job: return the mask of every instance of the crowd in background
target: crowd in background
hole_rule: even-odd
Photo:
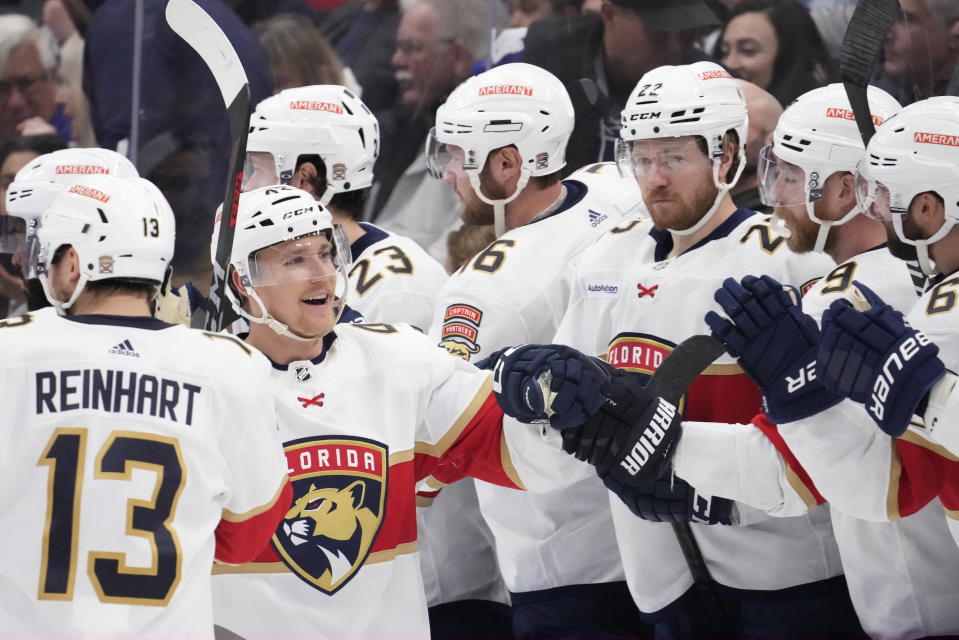
[[[622,106],[641,75],[658,66],[711,59],[766,91],[750,92],[750,163],[734,194],[739,205],[759,209],[754,173],[756,153],[783,109],[800,94],[838,80],[837,56],[855,0],[196,0],[219,23],[235,47],[247,73],[254,103],[287,88],[315,84],[343,84],[361,97],[379,120],[382,142],[364,218],[391,231],[411,237],[452,270],[492,240],[492,230],[462,228],[456,192],[428,176],[423,147],[437,108],[457,85],[471,75],[504,61],[526,61],[546,68],[568,85],[576,112],[576,127],[568,147],[565,174],[591,162],[612,160]],[[38,155],[69,146],[98,146],[124,152],[165,194],[177,217],[176,280],[209,281],[209,240],[214,212],[223,195],[229,135],[221,98],[208,68],[164,21],[165,0],[142,0],[142,20],[134,19],[138,3],[129,0],[9,0],[0,4],[0,189],[4,193],[18,170]],[[876,83],[905,105],[934,95],[959,95],[959,4],[953,0],[900,0],[902,13],[887,37]],[[29,293],[11,256],[0,253],[0,317],[22,313]],[[646,10],[666,4],[674,8],[668,19],[646,20]]]

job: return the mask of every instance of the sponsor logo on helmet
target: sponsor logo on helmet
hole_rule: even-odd
[[[336,163],[331,166],[332,180],[342,181],[346,179],[346,174],[347,168],[345,164],[341,163]]]
[[[85,186],[81,184],[75,184],[67,191],[70,193],[74,193],[88,197],[99,201],[106,204],[112,198],[109,195],[97,189]]]
[[[547,152],[542,152],[535,155],[535,162],[536,170],[548,169],[549,160],[549,156]]]
[[[342,106],[337,104],[319,101],[301,100],[294,100],[289,105],[291,109],[298,110],[305,110],[318,111],[337,114],[343,114],[344,110]]]
[[[481,87],[479,90],[479,96],[496,95],[512,95],[533,96],[534,92],[532,88],[524,85],[517,85],[508,84],[504,85],[494,85]]]
[[[638,114],[630,114],[629,120],[631,121],[651,119],[660,118],[662,113],[657,111],[655,112],[646,112]]]
[[[948,146],[959,147],[959,136],[954,135],[926,132],[917,132],[914,133],[914,140],[916,143],[941,145]]]
[[[854,121],[855,119],[855,113],[850,109],[830,107],[826,111],[826,117],[830,118]],[[874,125],[879,126],[883,124],[884,120],[880,117],[873,114],[871,117]]]
[[[70,174],[82,174],[86,175],[107,174],[111,173],[107,167],[95,165],[86,165],[72,164],[70,165],[57,165],[55,169],[55,174],[59,175]]]
[[[732,79],[732,77],[727,71],[720,69],[712,70],[700,72],[698,75],[700,80],[706,81],[707,80],[717,79],[721,78]]]
[[[114,258],[111,256],[105,255],[98,258],[99,266],[99,274],[113,274]]]
[[[275,532],[272,541],[277,554],[296,576],[322,593],[332,594],[344,586],[359,572],[372,551],[391,551],[382,545],[395,545],[396,540],[376,540],[385,516],[386,487],[388,471],[388,451],[386,445],[367,439],[334,437],[312,437],[285,443],[284,449],[294,496],[294,502]]]

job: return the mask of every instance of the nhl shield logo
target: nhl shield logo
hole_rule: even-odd
[[[307,365],[295,367],[294,372],[295,377],[297,381],[302,382],[307,382],[312,378],[311,367]]]
[[[366,560],[384,518],[388,472],[388,448],[384,444],[362,438],[314,437],[288,442],[284,448],[295,499],[271,540],[279,556],[294,574],[318,590],[328,594],[334,594],[355,576]]]

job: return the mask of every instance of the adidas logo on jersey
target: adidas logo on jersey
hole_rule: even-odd
[[[127,339],[108,350],[108,353],[136,357],[140,357],[140,353],[136,352],[129,339]]]
[[[606,220],[607,220],[608,216],[599,212],[590,209],[587,214],[589,223],[594,228]]]

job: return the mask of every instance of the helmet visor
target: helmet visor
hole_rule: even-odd
[[[275,156],[268,152],[247,152],[245,158],[241,191],[247,192],[263,187],[281,184],[278,172],[278,165]]]
[[[621,176],[626,177],[631,175],[640,178],[650,177],[655,174],[674,177],[699,174],[710,169],[711,163],[696,138],[691,136],[646,139],[627,141],[617,138],[615,153],[616,160]]]
[[[456,145],[440,142],[436,136],[436,130],[434,126],[431,130],[427,139],[426,154],[428,172],[434,178],[443,180],[445,176],[465,175],[465,162],[466,154],[462,147]]]
[[[860,211],[870,218],[881,221],[892,221],[891,198],[890,191],[887,186],[870,176],[870,167],[868,158],[864,158],[858,163],[856,173],[856,198]]]
[[[773,207],[784,207],[802,205],[812,202],[815,198],[810,197],[810,192],[807,188],[809,181],[804,168],[780,158],[775,154],[773,145],[766,145],[760,151],[757,169],[760,196],[761,200],[765,205]]]
[[[248,262],[251,286],[256,287],[288,285],[296,283],[330,281],[329,292],[339,297],[344,291],[337,291],[338,274],[344,274],[343,281],[344,287],[350,261],[350,248],[339,228],[335,233],[329,229],[276,244],[262,249],[251,255]]]

